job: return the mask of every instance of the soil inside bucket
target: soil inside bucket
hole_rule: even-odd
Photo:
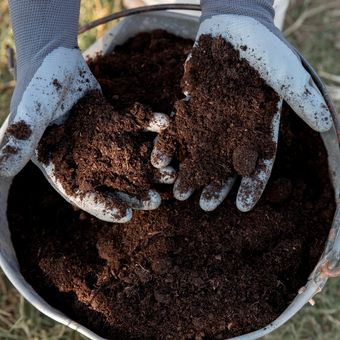
[[[234,206],[238,184],[222,205],[215,212],[207,213],[199,208],[197,195],[184,203],[171,199],[171,188],[163,188],[163,202],[160,208],[152,212],[135,211],[133,220],[126,224],[113,224],[102,222],[65,202],[50,186],[39,171],[31,163],[14,179],[8,202],[8,218],[14,246],[23,275],[34,288],[47,302],[102,336],[111,339],[222,339],[256,330],[270,323],[282,313],[305,283],[323,251],[335,209],[334,194],[329,178],[326,152],[319,134],[314,132],[286,107],[282,115],[278,153],[272,175],[262,199],[250,213],[242,213]],[[130,106],[137,102],[169,113],[174,102],[181,97],[179,76],[174,87],[169,86],[170,95],[160,104],[160,97],[145,90],[145,83],[141,82],[140,88],[132,82],[133,89],[129,94]],[[150,34],[144,34],[139,38],[134,38],[118,50],[126,55],[119,60],[123,64],[135,55],[130,46],[145,46],[140,55],[147,53],[153,44],[163,46],[167,40],[172,42],[169,50],[182,56],[180,61],[174,60],[173,64],[182,63],[187,53],[175,43],[177,38],[170,36],[152,39]],[[148,87],[156,89],[158,84],[169,82],[169,63],[157,65],[158,75],[152,78]],[[110,67],[120,70],[120,63],[112,64],[108,61],[104,72],[99,64],[91,66],[96,76],[108,74]],[[149,77],[151,73],[139,63],[140,78]],[[108,91],[107,100],[113,105],[113,93]],[[126,65],[126,76],[132,72]],[[117,78],[109,77],[114,85]],[[139,40],[148,41],[144,45]]]

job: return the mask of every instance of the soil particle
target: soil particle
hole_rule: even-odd
[[[29,127],[25,121],[21,120],[21,121],[12,124],[7,128],[6,133],[8,135],[12,136],[17,139],[20,140],[27,140],[31,136],[32,132],[31,128]]]
[[[59,79],[54,79],[52,83],[58,92],[61,88],[62,88],[62,86],[58,80]]]
[[[269,186],[265,196],[268,201],[272,203],[280,203],[288,199],[292,192],[292,183],[290,179],[286,178],[280,178],[275,181],[270,182],[270,186]]]
[[[202,35],[198,42],[198,46],[193,49],[192,56],[187,65],[182,83],[183,89],[190,94],[190,99],[176,103],[176,113],[170,129],[165,131],[159,138],[158,149],[169,155],[175,151],[179,162],[179,175],[182,187],[178,189],[184,192],[191,188],[198,188],[217,181],[224,181],[236,173],[242,176],[248,176],[252,174],[259,159],[271,159],[275,152],[275,145],[272,140],[272,119],[277,110],[278,96],[260,77],[256,70],[251,67],[246,60],[240,58],[239,53],[228,43],[222,38],[213,38],[207,35]]]
[[[321,138],[286,107],[283,113],[277,157],[269,183],[262,199],[250,213],[242,213],[235,207],[236,187],[221,206],[213,212],[207,213],[198,208],[199,193],[185,202],[174,201],[170,192],[164,189],[164,202],[156,211],[135,211],[133,220],[123,225],[106,223],[74,208],[54,191],[37,168],[30,164],[14,179],[9,196],[7,213],[13,242],[22,273],[35,290],[50,304],[101,336],[112,339],[223,339],[254,331],[269,324],[282,313],[305,283],[323,251],[335,209],[334,194],[329,178],[326,153]],[[145,44],[151,45],[150,35],[141,35],[119,49],[129,51],[131,46],[142,51]],[[185,60],[185,52],[172,36],[167,53],[181,56],[179,65]],[[144,89],[134,85],[129,94],[130,103],[135,103]],[[169,64],[163,64],[167,71],[158,73],[159,84],[167,82]],[[160,102],[156,94],[154,99],[160,106],[171,107],[168,101]],[[132,49],[122,61],[131,60],[135,54]],[[147,67],[138,77],[149,77],[149,71]],[[152,43],[164,47],[165,41]],[[172,93],[167,98],[172,100],[177,96]],[[162,88],[153,83],[152,88]],[[151,100],[152,92],[146,96]],[[141,81],[138,86],[146,85]]]
[[[5,162],[8,160],[11,155],[14,155],[18,153],[19,151],[19,149],[11,146],[9,145],[8,145],[4,147],[2,151],[2,155],[0,157],[0,163]]]
[[[233,152],[233,165],[238,174],[242,176],[249,176],[252,174],[255,169],[257,162],[258,157],[258,153],[253,147],[244,145],[239,145],[241,146],[236,147]]]
[[[4,147],[3,151],[2,149],[3,154],[9,155],[13,155],[18,153],[18,149],[12,146],[8,145],[5,147]]]

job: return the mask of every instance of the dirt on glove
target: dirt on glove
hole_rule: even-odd
[[[254,171],[259,159],[271,159],[275,152],[275,145],[272,139],[272,122],[274,114],[277,113],[279,97],[261,78],[257,71],[251,67],[246,60],[240,59],[239,52],[234,49],[231,44],[220,37],[214,39],[208,35],[204,35],[199,38],[198,45],[192,50],[192,56],[187,64],[182,84],[183,90],[189,93],[189,100],[176,102],[176,115],[173,119],[172,127],[161,134],[157,147],[162,153],[169,154],[175,153],[179,161],[179,175],[181,179],[180,191],[186,191],[190,188],[197,188],[211,184],[218,184],[236,174],[243,176],[250,176]]]
[[[198,206],[199,195],[185,202],[173,200],[170,188],[163,193],[164,200],[160,208],[151,212],[136,211],[131,222],[124,224],[106,223],[72,207],[57,194],[33,165],[28,165],[14,180],[8,200],[8,218],[13,242],[22,273],[35,290],[50,304],[102,336],[111,339],[223,339],[256,330],[267,325],[282,313],[305,283],[323,251],[335,209],[334,194],[329,178],[326,152],[319,135],[303,123],[296,115],[287,108],[283,113],[277,157],[271,178],[262,199],[251,212],[241,213],[235,206],[237,182],[234,190],[218,209],[210,213],[202,211]],[[181,64],[186,52],[175,43],[176,38],[172,37],[172,47],[168,50],[182,56],[177,62]],[[154,81],[165,83],[168,70],[165,64]],[[142,102],[138,94],[145,89],[136,87],[129,94],[132,103],[136,92],[136,101]],[[145,73],[140,74],[141,78],[150,76],[147,67]],[[162,105],[172,107],[165,101]],[[155,102],[160,98],[154,95]]]
[[[155,31],[150,34],[146,33],[140,34],[107,56],[100,56],[90,61],[89,66],[102,87],[104,97],[98,92],[91,92],[78,102],[72,109],[68,118],[64,124],[53,126],[47,129],[39,145],[39,160],[47,166],[51,161],[55,167],[53,172],[69,196],[98,192],[97,197],[107,203],[106,195],[110,194],[112,205],[122,204],[114,194],[115,189],[140,198],[145,197],[153,182],[157,181],[157,175],[150,162],[150,156],[156,134],[144,131],[154,112],[159,111],[170,114],[174,103],[183,96],[180,87],[180,81],[183,75],[183,64],[192,46],[192,41],[175,37],[163,31]],[[162,79],[161,84],[157,79]]]
[[[22,121],[17,122],[10,125],[6,131],[6,135],[10,135],[19,140],[25,140],[29,139],[32,133],[32,131],[30,127],[26,124],[26,122],[22,120]]]

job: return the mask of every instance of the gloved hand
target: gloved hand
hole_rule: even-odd
[[[322,132],[329,130],[332,125],[331,115],[323,98],[309,74],[304,68],[297,54],[274,25],[273,18],[274,18],[273,1],[269,0],[201,0],[202,12],[201,22],[194,47],[198,45],[197,43],[201,35],[209,35],[213,37],[222,37],[240,52],[240,57],[246,59],[251,66],[256,69],[269,86],[273,88],[310,127],[317,131]],[[274,162],[275,154],[272,159],[264,160],[259,160],[257,168],[251,176],[243,178],[237,195],[236,204],[239,210],[248,211],[253,208],[261,196],[269,179]],[[222,182],[219,193],[212,198],[207,199],[204,193],[209,191],[209,184],[203,191],[200,201],[201,208],[208,211],[214,210],[225,198],[229,192],[234,182],[232,177]],[[168,165],[171,160],[171,155],[165,155],[158,149],[156,143],[153,151],[152,162],[155,167],[160,168]],[[174,196],[181,201],[190,197],[195,188],[191,188],[183,192],[181,184],[180,172],[174,186]],[[274,117],[272,125],[272,138],[277,144],[280,116],[280,107],[282,103],[278,103],[279,111]],[[191,93],[186,93],[188,101]]]
[[[80,4],[80,0],[9,0],[10,10],[17,54],[17,67],[16,71],[17,81],[11,103],[10,114],[6,122],[8,126],[4,138],[1,142],[0,159],[0,176],[11,177],[16,175],[27,163],[31,159],[42,171],[54,188],[69,202],[103,220],[113,222],[125,222],[131,219],[132,211],[117,205],[117,208],[113,208],[108,196],[108,204],[100,203],[96,200],[96,193],[90,194],[84,198],[76,197],[68,197],[53,175],[53,164],[48,168],[39,163],[34,154],[37,145],[48,125],[62,122],[73,105],[90,90],[101,89],[87,65],[77,45],[77,38]],[[149,209],[157,207],[160,203],[160,199],[157,193],[152,192],[148,201],[141,202],[134,198],[128,198],[122,195],[132,208]],[[166,169],[163,174],[167,175]]]
[[[90,71],[77,46],[77,35],[80,4],[80,0],[49,0],[45,1],[31,0],[9,0],[9,6],[16,46],[16,87],[11,102],[9,124],[0,153],[0,176],[10,177],[16,175],[26,164],[30,159],[47,126],[52,122],[64,117],[72,105],[88,91],[92,89],[100,89],[99,85]]]
[[[132,209],[139,210],[152,210],[158,208],[161,203],[161,196],[154,190],[149,190],[145,198],[141,199],[123,192],[118,191],[107,193],[88,192],[84,193],[79,190],[74,192],[75,196],[69,196],[66,192],[63,186],[54,173],[55,166],[52,161],[48,165],[41,163],[38,159],[38,152],[31,158],[35,165],[42,171],[46,178],[52,186],[65,200],[81,209],[102,220],[109,222],[124,223],[129,221],[132,217]],[[154,113],[149,122],[145,122],[145,126],[143,126],[143,131],[159,133],[168,127],[169,121],[168,116],[160,113]],[[155,182],[163,184],[173,184],[175,177],[175,170],[171,167],[166,167],[155,171]]]

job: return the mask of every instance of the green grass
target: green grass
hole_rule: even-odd
[[[291,7],[287,16],[286,25],[287,29],[304,13],[316,8],[320,11],[304,21],[304,23],[296,30],[287,37],[307,59],[318,73],[322,76],[322,71],[334,75],[340,75],[340,64],[339,60],[340,50],[340,0],[293,0]],[[327,85],[332,86],[337,98],[336,105],[339,113],[340,111],[340,81],[335,82],[328,79],[327,76],[321,77]]]
[[[328,281],[328,283],[324,291],[323,291],[315,297],[316,304],[313,306],[307,305],[292,319],[286,324],[268,336],[264,338],[268,340],[289,340],[293,339],[300,340],[336,340],[340,338],[340,280],[333,279]]]
[[[37,310],[24,301],[3,275],[0,272],[0,339],[31,340],[76,340],[84,338],[78,334],[40,314]],[[292,320],[275,332],[265,338],[269,340],[291,340],[295,339],[302,340],[335,340],[340,339],[340,280],[333,279],[329,281],[324,291],[315,298],[316,306],[307,306],[296,316]],[[340,52],[340,1],[333,8],[319,13],[308,19],[295,31],[288,38],[301,51],[318,71],[325,71],[332,74],[340,75],[340,64],[338,60]],[[0,123],[7,114],[11,95],[13,88],[11,77],[6,68],[6,55],[5,50],[7,45],[13,46],[12,34],[9,23],[7,1],[1,1],[0,6]],[[82,1],[81,18],[82,23],[107,15],[121,6],[120,1],[97,0],[93,1]],[[330,0],[294,0],[291,5],[287,19],[287,27],[291,26],[303,13],[316,6],[335,2]],[[102,35],[106,27],[101,27],[80,37],[80,45],[83,49],[90,44],[98,37]],[[336,82],[325,79],[326,83],[333,86],[340,93],[340,84]],[[337,106],[340,110],[340,101]]]

